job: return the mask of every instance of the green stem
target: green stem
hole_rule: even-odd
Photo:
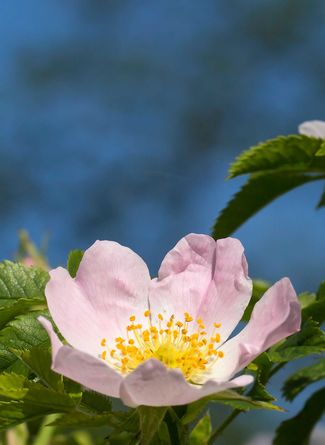
[[[214,431],[211,435],[208,442],[208,445],[212,445],[215,441],[221,434],[226,428],[242,411],[237,409],[236,409],[232,411],[232,412],[225,420],[221,425],[221,426]]]

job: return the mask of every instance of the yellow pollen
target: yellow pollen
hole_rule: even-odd
[[[214,323],[214,327],[216,328],[220,328],[221,327],[221,323]]]
[[[104,350],[99,356],[119,372],[126,375],[132,372],[143,362],[151,358],[161,361],[166,367],[179,369],[187,380],[193,383],[200,383],[211,367],[215,366],[219,358],[223,357],[224,353],[218,350],[217,344],[221,341],[220,335],[214,330],[222,325],[214,323],[212,331],[208,334],[202,319],[198,318],[195,325],[188,325],[194,318],[186,311],[183,320],[177,320],[173,314],[164,321],[162,314],[156,315],[158,322],[156,326],[152,325],[154,318],[148,318],[152,313],[148,310],[143,313],[147,320],[147,325],[144,329],[141,324],[133,324],[137,317],[133,314],[128,318],[132,324],[125,327],[127,338],[119,337],[115,338],[114,346],[109,344],[105,337],[99,343]]]

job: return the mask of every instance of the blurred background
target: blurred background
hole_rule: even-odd
[[[207,0],[203,1],[145,0],[52,0],[1,0],[0,7],[0,256],[7,259],[13,256],[17,246],[17,230],[25,227],[36,242],[49,235],[49,260],[52,266],[64,264],[69,250],[77,248],[85,249],[97,239],[113,239],[134,249],[148,262],[152,275],[156,274],[161,259],[179,238],[190,232],[209,233],[215,217],[242,183],[242,178],[225,182],[229,164],[242,150],[263,140],[282,134],[296,133],[299,122],[311,119],[325,119],[325,69],[324,42],[325,3],[321,0],[245,0]],[[324,276],[324,210],[314,210],[321,191],[321,184],[314,183],[297,190],[278,200],[245,224],[236,234],[245,246],[252,276],[274,281],[285,275],[290,276],[298,291],[315,290]],[[272,429],[285,417],[281,414],[255,413],[242,416],[225,438],[225,443],[244,444],[254,433]],[[282,402],[292,416],[302,405],[306,397],[302,394],[292,406]],[[284,374],[280,373],[274,384],[274,391],[278,391]]]

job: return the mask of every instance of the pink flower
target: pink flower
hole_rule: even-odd
[[[249,323],[239,334],[226,341],[240,320],[251,296],[252,283],[247,274],[247,264],[241,243],[236,239],[228,238],[215,241],[207,235],[191,234],[180,240],[162,262],[157,278],[151,280],[147,266],[139,256],[129,249],[111,241],[98,241],[85,252],[75,280],[61,267],[50,272],[51,278],[46,288],[47,303],[53,319],[70,346],[62,344],[48,320],[40,316],[40,321],[50,336],[52,345],[52,369],[80,383],[88,388],[113,397],[119,397],[127,406],[164,406],[186,404],[222,390],[248,385],[254,379],[247,374],[232,378],[256,357],[275,343],[300,329],[301,310],[295,292],[288,278],[284,278],[271,287],[255,306]]]
[[[299,125],[299,133],[307,136],[312,137],[323,139],[325,139],[325,121],[315,120],[311,121],[306,121]]]

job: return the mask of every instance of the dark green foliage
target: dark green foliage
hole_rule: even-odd
[[[268,353],[270,360],[274,362],[286,362],[304,357],[313,354],[319,354],[325,351],[325,334],[319,327],[318,323],[310,319],[304,322],[300,331],[272,347]]]
[[[222,210],[217,219],[213,228],[213,237],[217,239],[226,237],[230,235],[252,216],[268,204],[285,193],[299,186],[321,178],[314,176],[310,176],[303,174],[274,173],[263,174],[259,173],[251,176],[240,190],[230,201],[226,207]]]
[[[315,382],[320,380],[325,379],[325,358],[322,358],[311,365],[303,368],[299,370],[289,377],[286,381],[283,387],[283,393],[286,398],[291,401],[301,392],[309,385]]]
[[[233,177],[244,174],[251,174],[241,189],[221,212],[218,217],[213,228],[213,235],[216,239],[229,236],[253,215],[275,199],[297,187],[315,180],[325,179],[325,156],[319,155],[323,152],[324,144],[322,140],[300,135],[293,135],[285,137],[281,136],[253,147],[239,155],[229,169],[229,176]],[[318,205],[318,207],[324,206],[324,194]]]
[[[83,257],[84,253],[83,251],[79,249],[75,249],[70,252],[68,258],[67,264],[67,268],[71,276],[71,277],[75,277],[77,273],[80,263]]]
[[[264,142],[247,150],[240,154],[230,167],[229,172],[230,177],[234,177],[240,175],[248,173],[272,171],[298,171],[302,172],[309,171],[325,171],[325,159],[315,157],[316,153],[319,155],[323,142],[322,140],[302,135],[290,135],[288,136],[281,136]]]
[[[273,445],[308,445],[311,433],[315,425],[322,416],[325,411],[325,387],[312,395],[308,400],[301,411],[296,416],[289,420],[283,422],[277,430]]]

